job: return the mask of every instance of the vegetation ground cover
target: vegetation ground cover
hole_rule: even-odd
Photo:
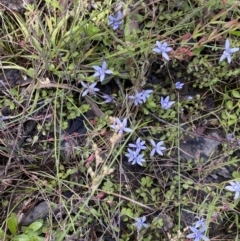
[[[24,241],[43,240],[125,240],[195,240],[238,240],[240,183],[239,160],[240,71],[239,66],[240,25],[239,20],[240,2],[231,0],[143,1],[53,1],[44,0],[25,5],[25,9],[19,13],[8,8],[1,11],[1,33],[0,46],[1,56],[0,105],[1,216],[0,236],[2,240]]]

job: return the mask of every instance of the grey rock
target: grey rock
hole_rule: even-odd
[[[27,226],[39,219],[45,219],[48,215],[50,211],[51,211],[55,212],[57,209],[57,207],[50,207],[48,203],[45,201],[43,201],[33,208],[29,210],[29,212],[24,215],[23,216],[20,222],[21,225]]]
[[[173,222],[170,216],[169,216],[165,214],[160,214],[159,217],[160,218],[163,220],[163,225],[164,231],[169,231],[173,226]]]
[[[23,11],[25,6],[27,5],[25,4],[29,4],[34,2],[34,0],[0,0],[0,2],[1,6],[8,10],[19,12],[22,12]]]
[[[28,77],[24,78],[21,72],[21,71],[14,69],[7,69],[9,70],[4,70],[2,74],[0,74],[0,90],[4,90],[20,85],[24,85],[29,84],[32,80],[32,79]]]
[[[182,159],[186,161],[191,160],[195,160],[197,161],[202,158],[206,161],[210,158],[212,154],[216,151],[218,147],[221,143],[220,141],[221,139],[218,133],[214,132],[206,136],[198,136],[186,141],[184,141],[180,143],[181,155]]]

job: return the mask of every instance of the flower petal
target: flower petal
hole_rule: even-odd
[[[235,200],[239,198],[240,192],[238,190],[235,194],[234,199]]]
[[[167,47],[165,50],[165,52],[168,52],[172,50],[172,48],[171,47]]]
[[[120,10],[117,14],[117,18],[119,21],[122,17],[122,14]]]
[[[150,141],[153,147],[155,147],[156,146],[155,141],[151,139]]]
[[[105,74],[103,72],[100,76],[100,82],[102,82],[104,80],[105,76]]]
[[[154,156],[156,150],[157,149],[153,148],[150,154],[151,157]]]
[[[225,50],[229,49],[230,45],[229,39],[226,39],[225,44]]]
[[[92,66],[94,69],[98,71],[99,70],[101,70],[101,67],[97,66]]]
[[[97,88],[93,88],[94,93],[95,92],[99,91],[99,89]]]
[[[232,53],[239,51],[239,48],[233,48],[229,49],[229,52]]]
[[[163,51],[158,48],[153,48],[152,50],[157,53],[163,53],[161,52]]]
[[[132,132],[133,130],[129,128],[124,128],[123,130],[126,132]]]
[[[104,60],[102,64],[102,69],[105,70],[106,70],[107,64],[105,60]]]
[[[97,85],[96,81],[94,84],[93,82],[90,86],[90,88],[92,88],[95,89],[93,88]]]
[[[162,46],[162,44],[158,41],[156,41],[156,44],[158,48],[161,48]]]
[[[110,70],[105,70],[105,73],[108,74],[112,74],[114,72]]]
[[[225,54],[222,54],[219,61],[221,62],[222,61],[227,57]]]
[[[83,87],[88,88],[88,85],[86,84],[82,81],[79,83],[81,83]]]
[[[82,97],[86,96],[88,94],[89,90],[87,89],[82,93]]]
[[[231,62],[231,55],[228,55],[227,58],[228,63],[230,64]]]
[[[229,190],[227,191],[235,192],[236,189],[232,186],[226,186],[225,189]]]
[[[93,76],[96,77],[100,76],[101,74],[99,72],[95,72]]]
[[[166,52],[162,52],[162,56],[168,61],[170,60],[169,57]]]

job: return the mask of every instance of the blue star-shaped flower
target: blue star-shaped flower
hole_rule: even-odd
[[[153,91],[154,90],[144,90],[138,93],[135,96],[131,95],[133,96],[129,96],[129,100],[130,99],[134,100],[134,105],[137,106],[140,104],[145,103],[147,99]]]
[[[129,100],[130,99],[134,100],[134,105],[137,106],[138,106],[138,105],[143,103],[142,97],[142,93],[137,93],[134,97],[134,95],[129,96]]]
[[[136,148],[136,150],[140,152],[142,150],[146,149],[145,142],[146,141],[142,141],[139,137],[136,141],[136,144],[131,144],[133,143],[129,144],[130,147],[135,148]]]
[[[231,58],[231,54],[235,52],[239,51],[239,48],[230,48],[230,44],[229,39],[226,39],[225,44],[225,49],[221,57],[220,58],[220,62],[224,60],[226,57],[229,64],[230,64],[232,59]]]
[[[185,85],[184,84],[180,82],[176,82],[175,85],[176,89],[181,90],[179,89],[183,89],[181,88]]]
[[[107,65],[106,61],[103,61],[102,66],[103,67],[96,66],[92,66],[96,71],[94,75],[94,77],[96,77],[100,76],[100,81],[102,82],[104,80],[105,76],[105,74],[111,74],[114,72],[110,70],[107,70]]]
[[[140,218],[135,218],[135,222],[136,221],[133,225],[137,227],[137,231],[139,232],[143,227],[147,228],[149,226],[145,223],[146,221],[146,217],[144,216]]]
[[[161,99],[160,103],[163,109],[166,110],[170,108],[175,102],[176,101],[169,101],[169,96],[168,96],[164,99],[162,96]]]
[[[146,100],[147,99],[148,99],[150,95],[153,91],[154,90],[144,90],[140,93],[142,94],[141,98],[145,104]]]
[[[206,220],[203,218],[201,218],[197,216],[194,217],[199,220],[194,223],[196,225],[193,227],[197,228],[202,227],[206,227]]]
[[[105,99],[105,103],[109,103],[113,101],[113,97],[109,95],[105,94],[101,96],[101,97]]]
[[[191,230],[193,232],[186,236],[186,237],[190,239],[194,239],[194,241],[202,241],[200,240],[208,241],[209,239],[203,234],[206,230],[206,227],[205,226],[200,229],[195,228],[197,227],[189,227]]]
[[[131,148],[126,149],[128,150],[128,153],[124,155],[128,157],[128,162],[132,162],[135,158],[136,159],[139,153],[139,151],[130,149]]]
[[[137,163],[138,165],[142,166],[143,164],[144,161],[145,163],[145,159],[143,158],[144,156],[144,154],[139,154],[134,160],[133,158],[132,165],[133,165]]]
[[[115,30],[119,28],[123,21],[122,18],[122,14],[120,11],[116,14],[118,15],[115,17],[111,15],[110,17],[109,15],[109,20],[108,25],[110,26]]]
[[[153,48],[153,50],[154,52],[162,54],[162,55],[167,61],[169,60],[169,56],[168,56],[167,52],[169,52],[173,49],[170,47],[169,48],[167,42],[159,43],[161,42],[157,41],[156,42],[157,47]]]
[[[233,182],[235,181],[233,181],[228,182],[230,183],[230,185],[225,187],[225,189],[226,189],[232,192],[235,192],[234,200],[238,199],[240,195],[240,182],[238,181]]]
[[[167,148],[161,145],[163,145],[163,141],[161,141],[156,144],[154,140],[151,139],[150,141],[153,147],[152,152],[151,150],[150,156],[154,156],[154,155],[156,151],[159,155],[163,155],[162,151],[166,149]]]
[[[83,97],[87,95],[88,94],[92,95],[96,95],[96,93],[94,92],[99,91],[99,89],[94,87],[98,84],[96,83],[94,83],[90,85],[88,85],[81,81],[82,86],[87,90],[85,90],[83,91],[82,96]]]
[[[114,130],[115,128],[116,133],[117,131],[119,135],[123,134],[123,132],[132,132],[133,130],[129,128],[126,127],[127,123],[127,118],[124,118],[122,122],[121,121],[120,119],[116,117],[115,120],[115,124],[109,126],[112,127]]]

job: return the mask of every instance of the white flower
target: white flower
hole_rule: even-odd
[[[96,83],[94,83],[90,85],[88,85],[81,81],[82,86],[85,88],[84,92],[82,93],[82,97],[86,96],[88,94],[92,95],[96,95],[96,93],[94,92],[99,91],[99,89],[94,87],[98,84]]]
[[[170,46],[169,48],[167,42],[159,43],[161,42],[157,41],[156,42],[157,47],[153,48],[153,50],[154,52],[162,54],[162,55],[167,61],[169,60],[169,56],[168,56],[167,52],[171,51],[172,49]]]
[[[103,67],[96,66],[92,66],[96,71],[94,75],[92,76],[96,77],[100,76],[100,81],[102,82],[104,80],[105,76],[105,74],[111,74],[114,72],[110,70],[107,70],[107,65],[106,61],[103,61],[102,66]]]
[[[231,58],[231,54],[238,51],[240,49],[238,48],[230,48],[230,44],[229,39],[226,39],[225,44],[225,49],[223,53],[220,58],[220,62],[224,60],[226,57],[229,64],[230,64],[232,59]]]
[[[143,227],[147,228],[149,226],[145,223],[146,221],[146,217],[144,216],[140,218],[135,218],[136,223],[132,224],[137,227],[137,231],[139,232]]]
[[[161,141],[156,144],[154,140],[151,139],[150,141],[153,147],[152,152],[151,150],[150,156],[153,156],[155,153],[156,151],[159,155],[163,155],[162,151],[166,149],[167,148],[161,145],[163,145],[163,141]]]
[[[124,118],[122,122],[121,121],[120,119],[116,117],[115,120],[115,124],[109,126],[112,127],[114,130],[115,128],[116,133],[117,131],[119,135],[120,133],[120,135],[124,133],[122,132],[132,132],[133,130],[129,128],[126,127],[127,123],[127,118]]]
[[[240,195],[240,182],[238,181],[233,182],[235,181],[233,181],[228,182],[230,183],[230,185],[225,187],[225,189],[226,189],[232,192],[235,192],[234,200],[238,199]]]
[[[181,90],[184,84],[180,82],[176,82],[175,85],[176,89],[178,89],[179,90],[180,88]]]
[[[166,110],[170,108],[175,102],[176,101],[169,101],[169,96],[168,96],[164,99],[162,96],[161,99],[160,103],[163,109]]]

